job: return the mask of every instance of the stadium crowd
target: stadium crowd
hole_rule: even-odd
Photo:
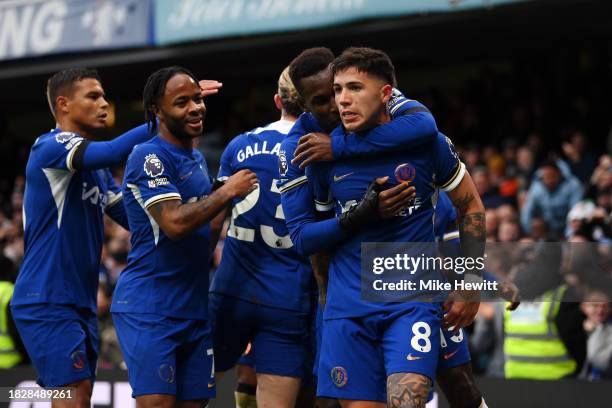
[[[599,113],[596,108],[600,94],[572,96],[569,111],[557,110],[559,102],[552,102],[554,95],[547,94],[544,78],[534,76],[529,83],[529,92],[523,93],[525,87],[512,87],[522,79],[489,72],[466,84],[462,92],[443,95],[439,89],[414,96],[431,109],[438,121],[438,127],[453,139],[463,161],[470,172],[486,208],[487,241],[505,243],[513,242],[534,243],[545,241],[587,242],[602,250],[608,250],[612,237],[612,127],[609,135],[601,134],[601,126],[591,126],[593,118]],[[585,350],[569,350],[583,368],[580,377],[587,379],[612,378],[612,325],[607,287],[612,284],[608,251],[603,276],[598,276],[597,284],[584,284],[587,276],[562,269],[564,282],[573,285],[583,302],[575,316],[583,327]],[[107,218],[98,296],[98,313],[101,335],[100,368],[125,367],[110,315],[111,296],[119,275],[126,265],[130,244],[128,232]],[[24,176],[20,174],[13,180],[2,180],[10,193],[0,197],[0,275],[2,280],[14,281],[23,257],[23,224],[22,215]],[[492,376],[503,377],[503,307],[495,303],[482,303],[471,340],[475,370]],[[212,263],[219,265],[223,243],[221,238]],[[116,169],[115,179],[121,184],[122,170]],[[586,259],[572,259],[577,266],[587,264]],[[578,255],[583,258],[590,256],[587,250]],[[576,347],[581,348],[580,341],[575,341]]]

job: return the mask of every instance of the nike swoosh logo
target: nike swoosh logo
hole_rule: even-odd
[[[444,354],[443,357],[444,360],[448,360],[454,356],[459,350],[458,349],[453,352],[451,353]]]
[[[193,171],[190,171],[190,172],[184,175],[178,177],[182,180],[184,180],[191,176],[193,173]]]
[[[412,355],[410,352],[406,358],[407,360],[412,361],[421,359],[423,357],[417,356],[412,356]]]
[[[339,176],[334,175],[333,178],[333,182],[338,182],[351,175],[355,173],[354,172],[350,172],[352,173],[349,173]]]

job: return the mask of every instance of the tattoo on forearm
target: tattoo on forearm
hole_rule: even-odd
[[[466,213],[469,206],[474,199],[474,198],[473,194],[469,193],[465,193],[462,197],[457,197],[452,200],[459,213],[460,214],[464,214]]]
[[[461,222],[459,226],[460,238],[464,240],[464,238],[482,242],[486,241],[486,232],[485,215],[481,213],[474,213],[465,215],[461,218]]]
[[[425,408],[427,399],[431,386],[431,381],[426,377],[422,375],[411,373],[397,373],[389,376],[387,382],[387,401],[388,407],[397,408]]]

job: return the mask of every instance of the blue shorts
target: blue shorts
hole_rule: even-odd
[[[450,331],[441,328],[442,337],[441,338],[440,351],[437,369],[438,373],[448,369],[469,363],[471,360],[469,351],[467,333],[461,329],[456,336]]]
[[[314,342],[314,351],[313,374],[316,378],[318,375],[318,370],[320,355],[322,339],[323,321],[323,309],[317,301],[316,313],[315,311],[313,334]]]
[[[128,379],[133,391],[132,397],[154,394],[164,394],[175,395],[178,401],[197,401],[215,397],[214,364],[211,329],[208,321],[202,320],[178,319],[160,315],[143,313],[111,313],[128,371]]]
[[[303,376],[308,350],[308,332],[309,318],[308,314],[278,308],[259,305],[230,296],[216,293],[209,293],[209,311],[213,324],[216,372],[224,372],[231,368],[238,362],[248,343],[252,344],[251,358],[253,367],[257,373],[262,373],[299,378]]]
[[[94,381],[99,347],[98,327],[96,314],[90,310],[69,305],[44,303],[46,304],[31,304],[11,306],[11,312],[17,328],[38,375],[37,383],[44,387],[59,387],[86,379]]]
[[[386,402],[386,389],[387,377],[394,373],[416,373],[429,377],[433,383],[439,358],[440,340],[441,306],[437,303],[414,303],[401,312],[374,315],[361,318],[333,319],[324,321],[318,379],[317,396],[342,399]]]
[[[240,357],[237,364],[248,366],[252,368],[254,368],[254,364],[252,352],[252,348],[249,344],[244,352]]]

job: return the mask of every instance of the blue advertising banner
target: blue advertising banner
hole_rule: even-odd
[[[5,60],[59,53],[142,46],[151,44],[151,0],[7,0],[0,2],[0,60]]]
[[[376,18],[434,12],[447,12],[490,7],[506,3],[514,3],[534,0],[154,0],[155,13],[155,43],[160,45],[192,40],[228,36],[304,29],[326,26],[368,18]]]

